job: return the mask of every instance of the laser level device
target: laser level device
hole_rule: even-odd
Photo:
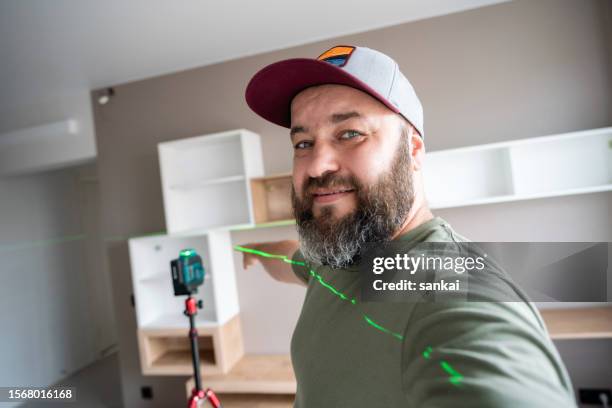
[[[221,404],[214,392],[210,389],[203,390],[200,369],[200,360],[198,342],[198,334],[195,322],[195,317],[197,314],[197,310],[203,308],[202,300],[196,300],[192,295],[197,293],[198,287],[204,283],[205,271],[201,257],[196,252],[193,248],[180,251],[178,258],[170,262],[174,292],[175,296],[186,295],[184,315],[188,317],[190,328],[188,336],[191,344],[191,352],[194,372],[195,384],[192,394],[188,401],[188,408],[195,408],[200,407],[202,403],[207,402],[211,404],[213,408],[221,408]]]
[[[197,288],[204,283],[205,270],[202,262],[202,258],[198,255],[194,249],[186,249],[181,251],[178,258],[171,261],[171,269],[174,291],[175,296],[188,295],[197,293]]]

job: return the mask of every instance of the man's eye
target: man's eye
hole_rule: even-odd
[[[347,130],[341,134],[341,139],[345,139],[345,140],[354,138],[362,135],[361,133],[355,130]]]
[[[311,143],[308,141],[301,141],[294,145],[294,149],[303,149],[307,148],[311,146]]]

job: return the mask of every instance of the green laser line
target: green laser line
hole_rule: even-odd
[[[391,335],[396,338],[403,341],[404,337],[403,336],[379,325],[367,316],[367,315],[363,314],[363,316],[367,323],[368,323],[379,330],[383,332]]]
[[[244,252],[255,254],[263,257],[276,259],[280,259],[288,263],[292,263],[299,264],[305,266],[305,263],[294,261],[283,255],[277,255],[271,254],[261,251],[250,248],[244,247],[237,245],[233,248],[239,251]]]
[[[277,255],[237,245],[233,248],[239,251],[255,254],[263,257],[282,260],[287,263],[294,264],[306,267],[304,262],[293,261],[293,260],[284,255]],[[358,304],[355,298],[350,298],[325,281],[322,276],[318,274],[313,270],[309,268],[309,272],[319,283],[341,299],[349,302],[354,305]],[[378,324],[371,318],[364,314],[363,317],[366,322],[377,329],[383,332],[391,335],[400,340],[402,340],[403,336],[388,329]]]
[[[6,245],[0,245],[0,252],[6,252],[15,251],[37,247],[52,245],[57,244],[82,240],[87,238],[85,234],[80,234],[76,235],[73,235],[55,238],[40,240],[29,242]]]
[[[310,274],[316,279],[318,280],[320,284],[342,299],[343,300],[349,300],[349,298],[341,292],[336,289],[331,285],[324,281],[322,277],[312,270],[310,270]],[[355,298],[351,299],[350,300],[352,304],[356,304]]]
[[[440,361],[440,365],[444,371],[446,371],[450,376],[449,381],[454,385],[460,385],[460,383],[463,378],[463,376],[452,367],[449,363],[445,361]]]
[[[0,253],[24,250],[32,248],[48,246],[65,243],[88,239],[93,237],[88,236],[85,234],[73,234],[75,235],[70,235],[30,241],[24,242],[19,242],[8,244],[0,244]],[[147,234],[124,236],[109,236],[101,239],[105,242],[120,241],[126,241],[132,238],[141,238],[151,236],[162,235],[166,234],[166,231],[159,231],[161,232],[145,233]]]
[[[237,245],[233,248],[238,251],[254,254],[267,258],[282,260],[287,263],[307,267],[305,262],[295,261],[284,255],[278,255],[272,254],[262,251]],[[354,306],[358,303],[355,298],[350,298],[325,281],[322,276],[318,274],[312,269],[308,268],[311,276],[332,293],[344,301],[348,301]],[[440,366],[449,376],[449,382],[456,386],[460,386],[463,376],[458,372],[446,361],[441,361]],[[394,332],[378,324],[366,314],[362,314],[365,321],[371,326],[382,332],[390,335],[399,340],[405,339],[401,334]],[[424,359],[430,359],[434,349],[429,345],[423,352]]]

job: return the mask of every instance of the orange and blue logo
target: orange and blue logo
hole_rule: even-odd
[[[336,46],[321,54],[316,60],[324,61],[339,67],[343,67],[348,61],[348,60],[355,49],[355,47],[351,46]]]

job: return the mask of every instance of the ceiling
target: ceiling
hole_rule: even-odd
[[[0,130],[6,130],[8,121],[18,113],[24,123],[22,110],[33,107],[40,108],[41,103],[50,103],[59,95],[76,89],[87,90],[108,86],[311,42],[502,2],[507,0],[376,0],[312,0],[304,1],[270,0],[259,1],[239,0],[210,1],[204,0],[129,0],[44,0],[3,0],[0,5],[0,119],[6,121]],[[36,116],[34,109],[29,114]]]

